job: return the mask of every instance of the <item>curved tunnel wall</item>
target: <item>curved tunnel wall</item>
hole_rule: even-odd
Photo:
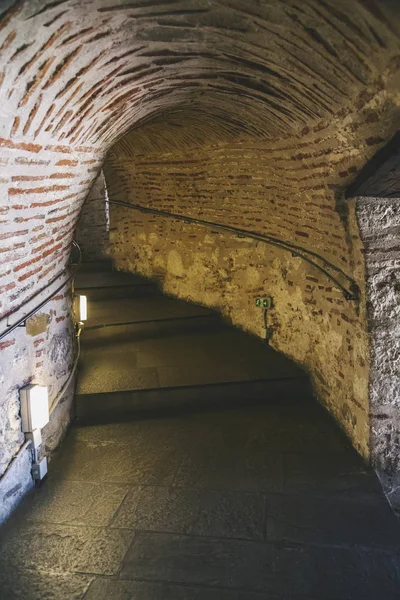
[[[242,0],[173,2],[169,0],[129,2],[106,0],[58,0],[54,2],[21,0],[3,2],[4,10],[0,17],[0,147],[1,233],[0,316],[5,327],[8,313],[43,287],[67,262],[70,244],[80,209],[111,145],[133,127],[144,126],[174,110],[195,130],[200,144],[259,144],[264,152],[280,152],[283,140],[295,141],[296,153],[309,148],[308,135],[315,136],[312,144],[321,149],[321,172],[324,168],[324,151],[331,161],[346,162],[335,145],[337,140],[351,156],[336,182],[340,189],[366,161],[398,127],[399,12],[395,2],[367,0],[338,1],[328,0],[247,2],[244,9]],[[22,443],[19,418],[18,387],[33,380],[48,384],[54,393],[63,385],[72,361],[72,340],[68,295],[65,291],[42,311],[40,327],[15,332],[0,344],[3,394],[0,410],[0,475],[4,473]],[[11,505],[21,491],[20,474],[6,485],[4,496]],[[289,156],[283,156],[280,175],[291,191]],[[331,152],[317,136],[323,136],[326,122],[332,124],[329,139],[336,141]],[[52,421],[53,432],[63,430],[66,408],[61,419]],[[340,243],[348,261],[354,250],[348,241]],[[351,230],[341,214],[340,237]],[[370,106],[368,126],[357,114]],[[328,186],[327,196],[331,198],[329,177],[320,180],[320,186]],[[13,378],[8,377],[8,364],[13,368]],[[70,396],[63,405],[70,406]]]
[[[219,309],[238,326],[265,338],[263,312],[254,305],[256,297],[273,296],[274,308],[268,316],[272,332],[271,345],[300,363],[311,375],[317,394],[338,420],[363,456],[369,458],[369,359],[364,284],[364,263],[353,201],[345,202],[338,193],[343,180],[362,163],[368,146],[373,109],[367,104],[358,119],[359,143],[358,153],[353,155],[344,141],[349,139],[345,126],[341,128],[342,138],[338,140],[339,125],[334,123],[269,146],[265,143],[241,141],[198,146],[194,135],[193,148],[188,146],[189,132],[178,133],[173,122],[149,126],[128,135],[109,152],[104,168],[110,200],[117,200],[269,235],[318,253],[356,281],[362,292],[358,300],[348,300],[329,278],[290,252],[264,243],[192,224],[111,205],[111,247],[117,267],[159,278],[166,292]],[[153,152],[142,154],[141,140],[152,140],[160,148],[161,141],[171,139],[179,146],[180,135],[187,141],[186,148]],[[349,287],[349,281],[342,276],[342,281]]]

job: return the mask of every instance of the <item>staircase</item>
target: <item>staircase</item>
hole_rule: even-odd
[[[88,318],[81,339],[81,354],[76,395],[76,414],[78,421],[84,424],[122,420],[153,411],[196,410],[215,406],[253,403],[257,401],[284,400],[288,398],[310,396],[311,390],[308,378],[296,365],[270,348],[261,340],[227,325],[218,314],[208,309],[162,295],[155,284],[140,276],[113,271],[110,263],[85,263],[81,268],[76,281],[76,292],[88,296]]]

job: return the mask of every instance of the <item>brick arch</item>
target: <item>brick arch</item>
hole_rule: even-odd
[[[38,0],[15,1],[3,14],[0,21],[2,70],[0,129],[2,153],[11,177],[3,177],[4,195],[8,197],[7,222],[14,237],[31,235],[41,212],[52,229],[54,244],[41,251],[42,235],[32,236],[35,252],[34,262],[10,258],[13,268],[20,268],[18,279],[32,272],[36,286],[51,247],[62,262],[82,202],[107,149],[132,127],[171,110],[180,110],[180,119],[184,121],[186,112],[195,111],[210,123],[215,139],[239,136],[274,141],[322,126],[331,120],[346,139],[343,145],[362,156],[367,138],[367,156],[394,130],[395,92],[386,85],[395,69],[399,49],[395,25],[398,14],[389,1],[383,8],[378,3],[353,0],[351,14],[335,2],[311,0],[304,6],[282,2],[249,3],[245,9],[237,2],[144,2],[117,2],[103,0],[42,2]],[[354,101],[358,109],[375,104],[384,120],[365,137],[357,133],[357,118],[353,114]],[[300,153],[307,157],[307,140],[297,143]],[[56,269],[58,264],[51,259],[50,270]],[[376,112],[370,111],[369,119],[377,119]],[[343,121],[349,124],[344,132]]]
[[[334,1],[328,0],[246,2],[245,9],[241,0],[217,0],[115,2],[111,0],[20,0],[2,4],[6,7],[0,18],[0,123],[1,257],[3,268],[0,279],[0,318],[32,295],[65,266],[77,216],[109,149],[117,142],[137,154],[140,143],[121,141],[125,133],[142,140],[142,154],[150,133],[157,137],[161,154],[172,136],[178,145],[195,138],[197,146],[233,144],[232,153],[250,145],[253,166],[261,151],[266,170],[273,181],[280,180],[278,194],[303,225],[294,230],[310,248],[316,246],[327,259],[333,257],[364,287],[353,209],[343,202],[343,191],[361,167],[399,126],[398,95],[395,76],[399,59],[399,12],[394,2],[373,0]],[[21,348],[33,346],[28,358],[6,390],[10,433],[2,471],[20,444],[17,391],[23,380],[40,377],[58,388],[63,376],[55,372],[44,341],[35,346],[40,338],[25,338],[21,331],[6,340],[4,350],[12,361]],[[338,236],[339,251],[322,230],[306,237],[303,218],[310,220],[324,198]],[[369,456],[367,425],[363,422],[361,435],[352,435],[353,408],[340,417],[360,451]],[[62,317],[68,322],[68,309],[51,307],[49,331],[68,336]],[[176,122],[187,124],[181,136],[176,134]],[[361,337],[366,335],[365,322],[357,321]]]
[[[250,124],[249,132],[272,139],[285,136],[312,122],[329,117],[350,104],[359,90],[382,77],[382,70],[398,52],[396,26],[397,11],[390,9],[390,2],[382,9],[378,3],[354,0],[349,14],[337,3],[311,0],[303,7],[281,3],[251,3],[243,10],[238,2],[212,2],[197,0],[182,5],[178,2],[130,2],[114,3],[109,0],[89,0],[81,4],[72,0],[43,3],[38,0],[17,1],[1,16],[3,74],[2,97],[7,103],[7,112],[2,119],[1,128],[4,138],[39,140],[46,139],[76,147],[83,145],[101,148],[110,143],[148,113],[168,105],[191,101],[201,96],[200,106],[236,113],[244,129]]]

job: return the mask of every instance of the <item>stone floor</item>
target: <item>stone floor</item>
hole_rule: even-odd
[[[300,378],[305,376],[303,371],[283,355],[266,346],[263,340],[247,334],[214,317],[204,318],[210,312],[187,303],[163,296],[158,298],[103,300],[96,302],[91,312],[95,314],[88,323],[109,321],[111,326],[94,330],[87,327],[82,336],[82,347],[77,394],[113,392],[127,390],[201,385],[215,383],[278,378]],[[134,328],[126,334],[118,325],[118,320],[132,319],[134,314],[138,318],[150,320],[139,329]],[[163,324],[151,320],[166,315],[169,323]]]
[[[76,395],[76,414],[79,421],[91,424],[95,421],[109,421],[137,415],[137,411],[191,404],[221,404],[223,400],[229,406],[256,398],[288,397],[294,392],[298,395],[311,395],[309,381],[304,371],[283,355],[275,351],[261,339],[234,328],[221,318],[219,314],[203,307],[161,294],[157,288],[138,276],[115,272],[105,265],[92,266],[86,263],[80,281],[80,289],[88,298],[88,317],[81,339],[81,348]],[[126,294],[126,286],[132,289]]]
[[[247,407],[191,412],[121,423],[73,428],[55,459],[51,462],[48,480],[28,498],[0,533],[0,599],[5,600],[267,600],[280,599],[315,600],[398,600],[400,596],[400,526],[382,494],[374,474],[367,469],[324,410],[316,404],[295,399]]]

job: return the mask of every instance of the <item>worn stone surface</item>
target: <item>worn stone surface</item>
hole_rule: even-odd
[[[400,589],[399,524],[379,486],[375,475],[363,462],[325,410],[310,398],[284,401],[278,398],[263,405],[144,418],[130,422],[72,428],[58,456],[52,461],[48,480],[30,495],[0,533],[0,598],[8,600],[31,599],[78,600],[272,600],[353,600],[398,599]],[[290,452],[281,438],[289,440],[295,451]],[[259,489],[260,480],[270,481],[268,488]],[[316,431],[317,438],[310,440],[307,431]],[[185,464],[185,481],[180,475]]]
[[[90,587],[86,596],[86,600],[107,600],[111,597],[115,600],[278,600],[275,596],[246,592],[229,591],[220,589],[216,590],[187,586],[178,585],[112,580],[96,579]]]
[[[368,391],[369,363],[366,312],[363,295],[359,302],[346,300],[332,281],[307,263],[276,247],[212,229],[111,206],[111,236],[113,256],[119,269],[136,271],[158,280],[166,292],[217,309],[236,325],[262,338],[266,336],[263,311],[254,304],[257,297],[273,296],[273,308],[268,315],[268,325],[272,331],[271,345],[296,361],[311,375],[316,393],[337,419],[362,455],[369,457],[369,406]],[[174,153],[150,154],[129,158],[127,145],[135,152],[136,140],[133,134],[114,148],[104,166],[110,198],[246,229],[282,239],[318,253],[356,279],[362,290],[364,284],[361,248],[353,216],[344,223],[337,209],[335,194],[328,187],[328,182],[338,182],[338,166],[326,161],[322,177],[318,160],[303,161],[293,140],[290,152],[292,181],[286,182],[275,170],[288,158],[287,140],[280,150],[267,150],[260,145],[243,144],[196,147]],[[354,216],[354,204],[347,207]],[[308,143],[315,143],[316,133]]]
[[[1,573],[22,567],[29,571],[50,571],[55,574],[62,574],[66,572],[113,575],[118,572],[120,563],[133,539],[133,532],[126,529],[122,530],[68,525],[30,523],[23,526],[10,528],[9,532],[2,542],[2,555],[0,563]]]
[[[73,523],[77,526],[107,526],[129,490],[128,486],[124,484],[92,483],[78,481],[60,480],[50,480],[42,493],[33,495],[31,508],[27,519],[36,522],[59,523],[57,524]]]
[[[39,600],[45,598],[49,600],[80,600],[94,578],[93,576],[80,574],[56,574],[40,571],[35,572],[23,570],[11,570],[0,574],[0,584],[2,592],[2,600]]]
[[[109,406],[115,406],[116,392],[122,391],[208,385],[222,383],[230,384],[226,395],[232,395],[233,383],[269,379],[294,380],[292,390],[299,394],[300,379],[306,380],[306,374],[293,363],[257,338],[228,326],[218,314],[192,304],[156,293],[145,297],[119,298],[120,290],[115,290],[116,298],[98,299],[92,297],[93,291],[89,287],[86,291],[90,314],[82,337],[76,402],[78,419],[82,395],[112,393],[113,402]],[[106,283],[106,269],[102,276],[102,282]],[[113,331],[103,336],[103,329]]]
[[[140,489],[134,488],[124,502],[112,523],[112,527],[120,527],[131,528],[148,531],[160,531],[219,537],[231,537],[245,539],[263,540],[265,534],[264,530],[265,516],[265,500],[262,494],[242,493],[227,491],[159,487],[145,487]]]
[[[310,186],[306,183],[301,195],[311,212],[318,189],[332,191],[331,186],[338,187],[337,203],[343,223],[347,218],[340,199],[340,190],[354,179],[358,170],[398,128],[399,7],[393,0],[345,2],[310,0],[305,7],[281,0],[260,2],[193,0],[173,4],[115,2],[108,0],[49,2],[34,0],[13,3],[1,2],[0,29],[0,149],[0,248],[1,252],[0,309],[1,327],[6,326],[6,314],[38,291],[64,268],[80,209],[102,165],[105,152],[128,131],[153,122],[150,139],[145,130],[139,141],[145,153],[165,151],[166,140],[173,152],[195,136],[198,145],[256,141],[270,148],[294,145],[303,171],[312,175]],[[43,375],[36,349],[19,330],[0,343],[1,365],[7,372],[17,358],[21,363],[2,388],[0,414],[2,451],[0,472],[6,467],[22,441],[18,417],[18,389],[34,377],[56,389],[63,376]],[[357,376],[353,392],[323,374],[316,387],[364,456],[369,455],[365,379]],[[363,306],[356,324],[362,324],[360,337],[330,335],[325,331],[317,354],[328,363],[342,336],[357,355],[365,356]],[[292,186],[294,159],[286,150],[266,182],[267,188],[277,177]],[[189,249],[170,248],[166,266],[174,278],[182,278]],[[295,316],[300,322],[311,317],[298,292],[292,300],[301,307]],[[324,230],[310,234],[311,247],[331,238]],[[276,271],[285,277],[293,269],[298,275],[298,262],[292,260]],[[218,276],[229,289],[230,268],[219,266]],[[336,165],[334,181],[319,177],[330,165]],[[254,267],[245,274],[246,284],[257,286]],[[216,202],[223,202],[225,180],[220,181]],[[159,123],[171,120],[173,127],[157,134]],[[205,270],[212,262],[198,266],[197,276],[203,283]],[[331,212],[339,228],[337,235],[343,240],[343,228]],[[249,173],[242,173],[242,183],[249,182]],[[331,398],[343,397],[340,408]],[[283,306],[286,295],[275,294]],[[295,184],[291,197],[300,197]],[[255,216],[265,223],[270,215]],[[246,251],[239,258],[250,263]],[[63,358],[65,374],[70,366]],[[302,349],[305,354],[308,347],[306,338]],[[278,287],[287,287],[278,277]],[[288,339],[287,347],[297,345]],[[331,125],[329,136],[324,126]]]
[[[246,589],[255,592],[268,592],[278,595],[313,595],[329,599],[340,598],[356,598],[358,594],[372,598],[379,594],[394,599],[399,591],[398,562],[394,556],[370,553],[359,549],[353,550],[311,546],[302,547],[278,546],[271,544],[262,545],[244,541],[224,540],[168,534],[154,534],[145,532],[139,534],[125,557],[121,577],[125,579],[140,579],[198,584],[218,587]]]

